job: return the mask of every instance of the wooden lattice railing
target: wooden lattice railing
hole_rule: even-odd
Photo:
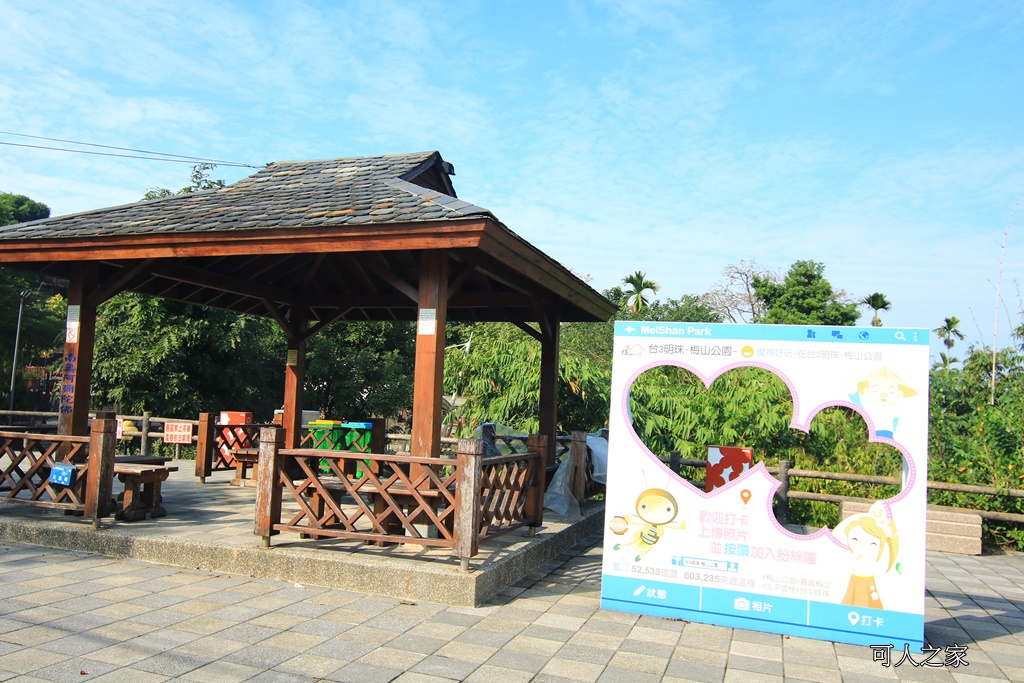
[[[483,441],[461,440],[456,459],[330,450],[282,448],[283,430],[268,428],[261,433],[257,473],[256,532],[269,547],[271,537],[282,532],[296,532],[307,536],[356,539],[379,544],[404,543],[450,548],[468,568],[468,559],[478,553],[478,544],[525,525],[538,526],[542,523],[543,478],[539,451],[545,443],[542,437],[531,437],[532,452],[485,458]]]
[[[0,431],[0,502],[4,502],[80,512],[98,524],[99,518],[110,516],[116,422],[112,415],[102,414],[92,421],[91,436],[68,436]],[[69,485],[59,484],[53,474],[61,465],[69,466],[73,469]]]

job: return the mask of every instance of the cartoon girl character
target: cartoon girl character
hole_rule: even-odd
[[[624,547],[636,547],[638,551],[634,561],[638,561],[652,549],[662,536],[665,530],[670,528],[685,529],[686,523],[684,519],[672,524],[678,513],[678,504],[672,495],[665,490],[652,488],[642,492],[636,502],[636,516],[643,525],[634,535],[631,542],[614,545],[614,549],[618,550]],[[628,530],[630,522],[626,517],[619,516],[612,519],[611,530],[617,534],[624,534]]]
[[[876,609],[884,609],[877,587],[875,577],[879,568],[883,567],[882,574],[890,571],[895,564],[898,553],[898,534],[894,522],[887,514],[881,502],[874,502],[868,512],[852,516],[845,523],[845,532],[849,549],[852,555],[851,575],[847,590],[841,602],[846,605]],[[888,557],[883,559],[887,552]]]
[[[915,396],[917,392],[908,386],[889,367],[881,367],[868,375],[856,385],[857,392],[849,395],[853,403],[864,408],[877,426],[875,434],[882,437],[893,438],[899,419],[896,413],[896,404],[903,399]]]

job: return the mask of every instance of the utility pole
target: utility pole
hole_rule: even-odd
[[[19,292],[19,306],[16,327],[16,333],[14,349],[12,359],[12,366],[8,410],[13,412],[15,382],[16,374],[18,352],[20,340],[20,328],[22,317],[23,306],[27,298],[31,295],[31,291],[26,289]],[[9,414],[8,419],[9,424],[13,424],[13,415]]]

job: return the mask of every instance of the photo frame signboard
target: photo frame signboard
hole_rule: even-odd
[[[772,325],[657,323],[617,321],[615,335],[602,591],[602,608],[865,645],[892,643],[896,649],[923,647],[928,393],[928,330],[913,329]],[[708,387],[728,373],[743,367],[759,367],[778,376],[788,388],[793,403],[791,429],[806,432],[822,409],[840,405],[863,416],[869,440],[890,445],[902,461],[902,489],[891,498],[871,501],[867,511],[851,515],[836,526],[809,532],[779,523],[772,506],[779,484],[755,454],[753,465],[707,492],[672,472],[640,439],[631,422],[630,389],[643,373],[663,365],[680,367]],[[743,448],[746,444],[718,444],[719,448]]]

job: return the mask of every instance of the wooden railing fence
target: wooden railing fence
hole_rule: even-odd
[[[896,486],[902,486],[900,477],[892,477],[798,469],[793,469],[791,461],[781,460],[778,467],[766,467],[767,471],[782,482],[776,493],[775,508],[777,519],[784,524],[789,523],[789,500],[805,500],[838,503],[848,500],[859,501],[865,499],[856,497],[796,490],[791,489],[792,478],[801,478]],[[952,482],[927,481],[927,489],[997,497],[1024,498],[1024,489],[1004,488],[963,484]],[[977,515],[986,520],[1016,523],[1024,523],[1024,514],[965,508],[956,508]],[[670,453],[669,468],[682,476],[682,467],[705,469],[707,463],[703,460],[681,458],[678,450]],[[687,479],[691,484],[703,488],[703,481]]]
[[[116,420],[111,413],[100,413],[92,420],[90,436],[69,436],[9,431],[0,431],[0,502],[58,509],[79,513],[92,518],[94,528],[99,526],[99,519],[111,515],[111,500],[116,434]],[[62,464],[73,468],[70,483],[66,485],[56,483],[51,476]]]
[[[450,548],[466,569],[480,544],[522,526],[538,527],[542,522],[543,480],[539,454],[544,445],[543,437],[532,437],[530,452],[486,458],[482,441],[460,439],[455,458],[429,458],[390,454],[302,448],[283,449],[283,431],[273,426],[260,430],[255,532],[268,547],[271,537],[282,532],[297,532],[304,536],[353,539],[376,544],[403,543]],[[291,511],[283,517],[285,504]]]

